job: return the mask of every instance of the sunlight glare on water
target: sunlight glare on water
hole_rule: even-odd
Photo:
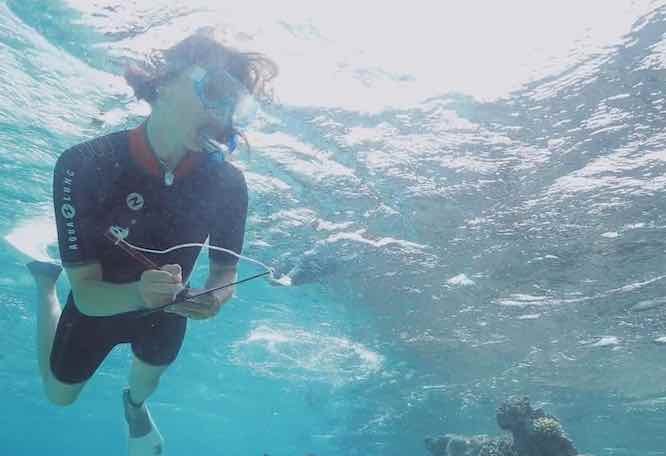
[[[285,379],[295,382],[322,382],[338,387],[353,382],[362,381],[382,370],[382,356],[357,343],[342,337],[328,335],[299,328],[277,325],[274,322],[259,324],[248,334],[246,339],[236,342],[233,348],[235,362],[268,377]]]
[[[294,105],[340,107],[359,110],[377,111],[389,106],[408,106],[431,96],[459,92],[488,100],[503,97],[527,83],[568,68],[621,42],[622,36],[628,32],[636,15],[646,11],[652,2],[648,0],[585,1],[566,0],[555,3],[544,0],[531,2],[515,0],[496,2],[477,0],[435,3],[428,0],[416,0],[408,3],[346,0],[334,2],[292,0],[278,3],[268,3],[256,0],[230,5],[204,0],[188,2],[186,10],[175,1],[136,1],[129,5],[113,5],[113,19],[119,27],[132,23],[138,15],[162,14],[170,8],[190,12],[187,19],[174,24],[158,24],[154,31],[169,30],[168,34],[150,33],[132,41],[134,51],[163,46],[185,35],[188,29],[209,25],[220,25],[233,32],[231,39],[238,44],[245,44],[263,50],[280,62],[281,76],[275,88],[282,101]],[[67,0],[70,5],[91,15],[99,10],[100,2],[91,3],[83,0]],[[90,23],[108,27],[108,22],[91,18]]]

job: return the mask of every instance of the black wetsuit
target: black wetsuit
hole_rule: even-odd
[[[147,140],[144,127],[118,132],[80,144],[66,151],[59,157],[54,171],[53,194],[61,259],[65,267],[97,262],[101,264],[104,282],[125,283],[138,281],[146,267],[104,237],[105,233],[111,226],[126,234],[126,240],[136,246],[159,250],[186,243],[203,243],[209,235],[211,244],[241,253],[243,243],[247,206],[247,189],[243,173],[232,165],[203,153],[191,153],[178,165],[173,182],[165,178]],[[168,365],[175,359],[182,343],[186,327],[186,318],[161,311],[146,316],[139,311],[104,317],[86,316],[78,310],[70,292],[67,303],[60,318],[51,355],[51,369],[56,378],[65,383],[78,383],[89,379],[113,347],[120,343],[131,343],[134,355],[150,365]],[[144,254],[158,265],[181,264],[184,279],[190,275],[201,248],[185,248],[166,254]],[[232,255],[210,250],[210,260],[223,265],[234,265],[238,260]]]

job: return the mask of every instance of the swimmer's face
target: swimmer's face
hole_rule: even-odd
[[[193,150],[201,150],[201,136],[203,131],[217,141],[226,144],[233,139],[232,119],[238,98],[238,88],[234,86],[234,81],[230,77],[207,70],[200,66],[193,66],[184,71],[160,89],[160,108],[174,116],[177,124],[184,134],[184,146]]]

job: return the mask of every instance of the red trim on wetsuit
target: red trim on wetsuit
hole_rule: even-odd
[[[147,134],[144,123],[136,128],[129,131],[129,153],[133,160],[142,168],[149,173],[157,177],[161,177],[163,173],[161,166],[147,139]],[[205,159],[204,154],[195,152],[190,150],[184,158],[179,163],[174,172],[175,177],[181,177],[188,174]]]

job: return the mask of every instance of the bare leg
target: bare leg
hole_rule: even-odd
[[[57,265],[39,262],[32,262],[27,266],[36,282],[37,294],[37,349],[39,369],[45,391],[50,401],[59,405],[68,405],[75,401],[85,383],[71,384],[62,383],[53,377],[50,367],[50,357],[57,326],[62,311],[56,293],[55,284],[59,274]]]
[[[147,407],[143,402],[155,391],[159,383],[159,378],[168,366],[152,366],[143,362],[135,356],[133,362],[129,379],[129,388],[125,391],[123,396],[125,408],[125,414],[129,429],[129,438],[128,447],[130,456],[158,455],[162,454],[164,441],[151,417]]]
[[[153,366],[146,363],[134,356],[129,378],[129,385],[131,400],[136,404],[143,403],[156,389],[159,383],[160,376],[165,372],[168,366]]]

